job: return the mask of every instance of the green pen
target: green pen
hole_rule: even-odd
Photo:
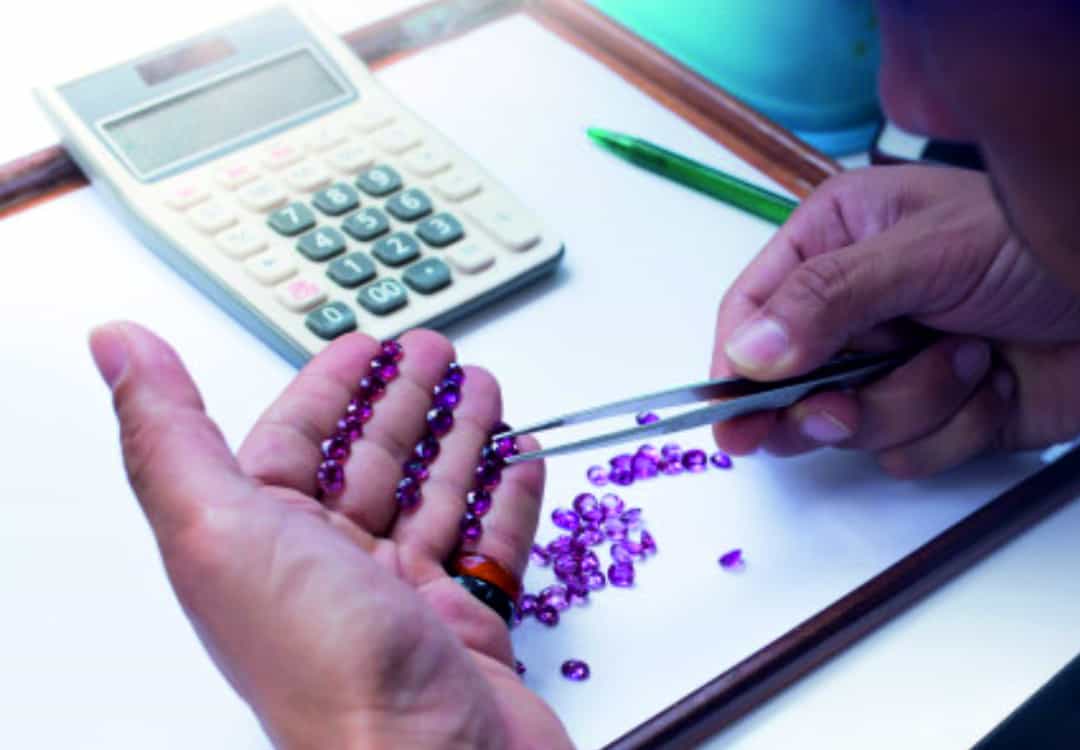
[[[638,138],[598,128],[589,128],[586,133],[596,143],[619,156],[647,170],[697,190],[776,224],[783,224],[798,204],[792,200],[764,189],[753,184]]]

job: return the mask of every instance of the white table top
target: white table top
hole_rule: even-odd
[[[22,273],[37,270],[25,254],[42,255],[40,270],[57,280],[47,294],[64,296],[65,304],[53,304],[22,289],[1,299],[8,352],[0,361],[19,384],[34,382],[33,392],[0,400],[0,446],[10,463],[2,481],[4,521],[0,525],[0,587],[8,604],[0,633],[0,735],[0,747],[55,747],[57,738],[77,736],[79,747],[266,747],[257,726],[201,653],[156,566],[151,540],[119,472],[119,456],[86,487],[62,468],[80,464],[64,456],[112,434],[108,404],[80,338],[41,341],[35,334],[78,328],[60,319],[81,308],[86,325],[139,308],[184,352],[202,354],[191,362],[197,379],[211,381],[216,352],[245,346],[267,382],[241,397],[242,389],[209,389],[208,402],[233,445],[290,370],[191,289],[176,292],[222,332],[222,340],[207,348],[200,330],[186,330],[165,313],[153,315],[153,289],[125,288],[85,258],[69,266],[83,274],[102,274],[106,283],[66,276],[63,252],[46,253],[64,240],[47,237],[35,248],[29,243],[70,215],[110,222],[88,190],[39,209],[42,220],[0,222],[0,237]],[[1080,505],[1063,510],[720,735],[708,747],[769,748],[826,743],[836,748],[969,746],[1074,655],[1080,615],[1080,545]],[[55,141],[26,91],[41,79],[25,61],[44,61],[60,34],[58,48],[78,49],[81,8],[63,8],[69,22],[56,27],[56,8],[41,2],[25,10],[17,40],[1,48],[7,125],[0,161]],[[342,2],[312,3],[333,26],[344,30],[403,3],[388,0],[359,9]],[[167,275],[148,254],[131,256],[140,279]],[[52,446],[23,438],[56,432],[61,451],[53,463],[40,458]],[[193,663],[199,690],[160,677],[180,668],[190,675]],[[708,340],[707,329],[682,342],[685,332],[673,331],[672,345],[683,349]],[[483,351],[482,339],[469,333],[462,344],[469,355]],[[129,29],[155,28],[135,7]],[[95,651],[96,644],[125,641],[123,653]],[[104,228],[104,239],[124,236],[118,225]],[[604,300],[593,303],[598,316],[609,312]],[[54,475],[39,470],[52,464],[61,469]],[[67,229],[91,231],[76,220]],[[100,2],[93,12],[108,15]]]

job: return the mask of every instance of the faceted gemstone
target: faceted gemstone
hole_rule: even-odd
[[[554,525],[564,530],[573,531],[577,529],[581,526],[581,519],[576,511],[565,508],[557,508],[552,513],[551,517]]]
[[[469,493],[467,500],[468,509],[478,518],[482,517],[488,513],[492,506],[493,500],[492,496],[489,492],[482,490],[476,490]]]
[[[348,457],[350,450],[350,442],[348,436],[342,433],[336,433],[321,443],[320,447],[322,454],[325,459],[331,459],[337,461],[341,461]]]
[[[363,425],[360,419],[355,415],[350,414],[339,419],[336,425],[337,433],[344,436],[351,442],[358,440],[361,436],[363,432]]]
[[[371,361],[370,366],[371,372],[377,377],[385,383],[387,383],[395,379],[399,373],[398,367],[394,361],[376,357]]]
[[[572,554],[564,554],[557,557],[553,564],[553,570],[557,578],[565,581],[576,576],[579,571],[579,562]]]
[[[594,571],[584,575],[587,585],[590,590],[599,590],[605,588],[606,584],[606,579],[602,571]]]
[[[395,498],[400,508],[407,511],[412,510],[419,506],[422,499],[420,482],[412,477],[406,476],[401,479],[398,484],[395,491]]]
[[[598,556],[593,551],[589,551],[580,559],[579,568],[579,572],[586,574],[600,569],[601,564]]]
[[[572,681],[582,681],[588,679],[590,675],[590,668],[585,662],[580,660],[571,659],[564,662],[561,667],[561,672],[563,676]]]
[[[533,544],[532,548],[529,552],[529,561],[535,563],[541,567],[545,568],[549,565],[551,565],[551,555],[548,551],[538,544]]]
[[[471,513],[467,511],[462,517],[459,526],[460,535],[463,541],[473,543],[478,541],[481,537],[483,533],[483,528],[480,519]]]
[[[616,563],[609,567],[607,576],[609,581],[613,586],[620,587],[629,587],[633,585],[635,572],[632,564],[626,563]]]
[[[539,604],[537,595],[526,593],[521,596],[517,606],[517,610],[524,618],[535,613]]]
[[[586,492],[575,496],[572,503],[574,509],[579,515],[583,515],[591,509],[595,509],[599,504],[594,494]]]
[[[643,455],[650,456],[656,459],[660,459],[660,454],[654,445],[646,443],[639,446],[635,455]]]
[[[618,454],[610,459],[609,463],[613,470],[619,468],[630,468],[633,457],[629,454]]]
[[[460,387],[453,383],[443,383],[436,388],[434,394],[434,402],[436,407],[452,410],[458,405],[461,399]]]
[[[380,356],[387,360],[394,362],[400,361],[403,356],[403,348],[397,341],[388,339],[381,342],[380,349]]]
[[[560,584],[553,584],[541,590],[538,598],[541,610],[547,605],[559,611],[563,611],[569,607],[569,602],[567,596],[567,590],[565,586]]]
[[[476,467],[474,474],[476,488],[489,491],[495,489],[501,481],[501,466],[490,462],[484,462]]]
[[[567,533],[559,536],[548,544],[546,548],[549,554],[555,555],[567,553],[571,551],[573,543],[573,537]]]
[[[426,435],[416,446],[414,450],[414,455],[428,465],[439,455],[440,447],[438,439],[431,435]]]
[[[519,660],[515,659],[515,671],[518,676],[523,676],[526,672],[526,666]]]
[[[588,546],[594,546],[604,541],[605,537],[602,531],[600,531],[598,527],[590,526],[583,529],[575,536],[575,540],[579,541]]]
[[[609,474],[609,480],[613,483],[622,486],[628,486],[632,484],[634,480],[634,471],[629,467],[617,466],[612,468]]]
[[[425,462],[418,458],[413,458],[406,462],[403,467],[403,471],[406,476],[414,479],[418,482],[423,482],[429,477],[430,473]]]
[[[605,517],[617,516],[623,512],[625,508],[625,504],[622,498],[618,495],[614,493],[607,493],[601,497],[600,502],[601,506],[605,512]]]
[[[334,460],[325,460],[319,466],[316,473],[317,481],[320,489],[327,495],[335,495],[341,492],[345,484],[344,470],[340,463]]]
[[[346,414],[355,416],[361,423],[365,423],[370,420],[373,415],[373,407],[368,401],[358,398],[352,398],[346,409]]]
[[[494,464],[500,467],[504,467],[506,463],[505,459],[500,453],[494,444],[489,444],[482,447],[480,455],[480,461]]]
[[[684,472],[683,464],[679,458],[675,458],[671,459],[662,459],[659,463],[659,468],[661,473],[668,476],[674,476]]]
[[[732,467],[732,460],[729,455],[721,451],[715,451],[710,457],[710,461],[716,468],[727,469]]]
[[[628,537],[628,538],[622,541],[622,543],[632,555],[640,557],[643,556],[643,552],[641,543],[633,540]]]
[[[681,447],[676,443],[667,443],[661,449],[661,456],[669,461],[681,459]]]
[[[640,538],[641,554],[645,556],[650,554],[654,554],[658,551],[656,543],[651,533],[646,530],[642,530]]]
[[[542,604],[536,609],[535,618],[541,623],[550,627],[555,627],[558,623],[560,618],[559,611],[552,606],[546,604]]]
[[[612,517],[605,520],[602,526],[603,532],[608,539],[618,541],[626,538],[627,527],[618,517]]]
[[[641,523],[642,511],[640,508],[632,508],[625,511],[618,517],[628,529],[636,527]]]
[[[426,422],[432,434],[436,437],[442,437],[450,431],[454,424],[454,420],[452,412],[448,409],[436,407],[428,411],[426,415]]]
[[[653,423],[659,420],[659,416],[653,412],[649,411],[645,411],[636,415],[636,421],[638,425],[644,425]]]
[[[362,377],[358,383],[357,392],[358,397],[373,402],[382,396],[385,391],[385,382],[373,374],[369,374]]]
[[[460,386],[465,382],[465,373],[461,365],[456,362],[451,362],[448,366],[444,374],[443,379],[454,383]]]
[[[692,449],[685,452],[682,457],[682,463],[685,469],[693,473],[698,473],[704,471],[707,467],[707,457],[705,452],[700,449]]]
[[[625,542],[617,542],[610,547],[610,554],[613,562],[617,564],[632,564],[633,560],[633,556],[629,548]]]
[[[633,457],[631,468],[633,475],[635,479],[647,479],[655,477],[659,472],[659,463],[657,459],[651,455],[639,453]]]
[[[567,583],[568,599],[571,604],[583,604],[587,602],[589,593],[588,585],[580,580],[575,580]]]
[[[744,566],[744,561],[741,548],[735,548],[721,555],[718,561],[721,567],[727,570],[732,570],[740,568]]]
[[[494,448],[498,456],[502,459],[518,454],[518,448],[515,439],[511,437],[505,437],[493,441]]]
[[[602,466],[594,465],[589,467],[586,473],[587,480],[594,486],[605,486],[608,482],[608,473]]]

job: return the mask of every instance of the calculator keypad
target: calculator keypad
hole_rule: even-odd
[[[304,129],[274,139],[207,168],[201,177],[183,176],[162,188],[162,199],[208,238],[218,256],[233,262],[267,292],[270,315],[297,315],[297,323],[325,342],[353,330],[386,329],[374,319],[390,319],[403,308],[424,310],[447,298],[444,308],[432,307],[432,316],[459,305],[462,284],[471,296],[486,287],[470,287],[502,262],[500,250],[522,250],[539,241],[539,229],[516,204],[499,202],[499,189],[485,189],[484,178],[465,161],[437,143],[425,142],[424,133],[408,117],[367,104],[344,116],[331,115]]]

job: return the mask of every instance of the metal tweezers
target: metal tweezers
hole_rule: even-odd
[[[639,425],[508,457],[506,463],[512,464],[673,433],[758,411],[785,408],[815,391],[858,386],[886,373],[907,361],[918,351],[919,347],[879,354],[857,354],[843,355],[806,374],[778,381],[764,382],[738,378],[717,379],[687,385],[593,407],[546,420],[542,422],[496,435],[495,439],[520,436],[614,416],[709,401],[709,405],[646,424]]]

